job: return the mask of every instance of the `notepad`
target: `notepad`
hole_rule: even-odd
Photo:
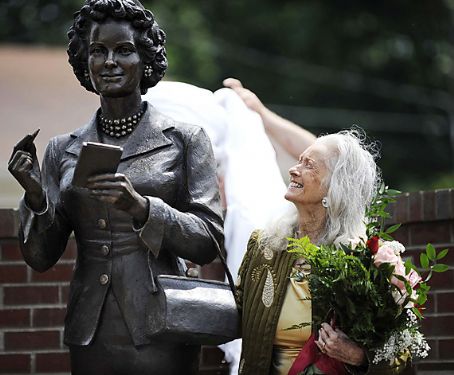
[[[86,187],[88,178],[95,175],[110,173],[116,173],[121,157],[123,151],[122,147],[106,144],[91,142],[84,142],[76,165],[72,182],[73,185],[81,187]]]

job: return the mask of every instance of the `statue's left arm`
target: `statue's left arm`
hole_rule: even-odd
[[[146,196],[149,202],[149,208],[148,217],[144,225],[138,231],[141,238],[150,251],[157,257],[161,249],[165,247],[179,257],[186,259],[198,264],[205,264],[211,262],[217,255],[216,247],[223,245],[223,224],[221,216],[221,210],[216,172],[216,165],[212,150],[210,141],[203,129],[197,127],[187,139],[184,150],[185,180],[182,181],[184,194],[180,197],[182,210],[178,210],[172,207],[159,198]]]

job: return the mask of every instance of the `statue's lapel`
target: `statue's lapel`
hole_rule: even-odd
[[[173,120],[160,113],[148,103],[147,109],[137,127],[123,146],[123,152],[121,160],[136,156],[172,144],[172,141],[163,134],[164,130],[174,127]],[[66,151],[77,156],[79,155],[84,142],[100,142],[98,135],[96,122],[97,114],[95,114],[87,125],[74,131],[71,135],[74,139],[67,147]]]
[[[155,108],[148,104],[147,110],[144,114],[139,124],[124,145],[123,148],[122,160],[142,154],[174,143],[164,135],[163,131],[173,127],[174,125],[172,120],[158,112]]]
[[[66,151],[77,156],[79,155],[84,142],[100,142],[97,131],[96,126],[96,122],[97,114],[96,112],[88,124],[78,129],[71,133],[71,137],[75,139],[67,146]]]

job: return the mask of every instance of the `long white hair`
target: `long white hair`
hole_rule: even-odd
[[[349,244],[354,241],[365,237],[366,209],[371,203],[381,182],[381,173],[375,162],[378,155],[378,149],[375,143],[367,144],[366,135],[360,128],[354,128],[319,137],[315,142],[322,142],[331,146],[334,151],[328,160],[329,175],[323,182],[328,189],[326,197],[328,204],[326,211],[326,223],[324,232],[318,242],[320,244]],[[282,217],[269,223],[266,227],[260,240],[261,244],[277,251],[284,250],[287,242],[286,238],[294,236],[298,228],[298,214],[295,206],[291,205],[288,212]]]

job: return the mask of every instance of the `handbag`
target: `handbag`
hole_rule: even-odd
[[[158,275],[156,279],[156,292],[152,293],[147,315],[147,335],[154,338],[190,344],[207,345],[219,345],[233,340],[240,337],[239,324],[240,320],[234,296],[235,289],[232,277],[222,253],[215,240],[218,254],[228,279],[228,283],[214,280],[207,280],[190,277],[170,275]]]

